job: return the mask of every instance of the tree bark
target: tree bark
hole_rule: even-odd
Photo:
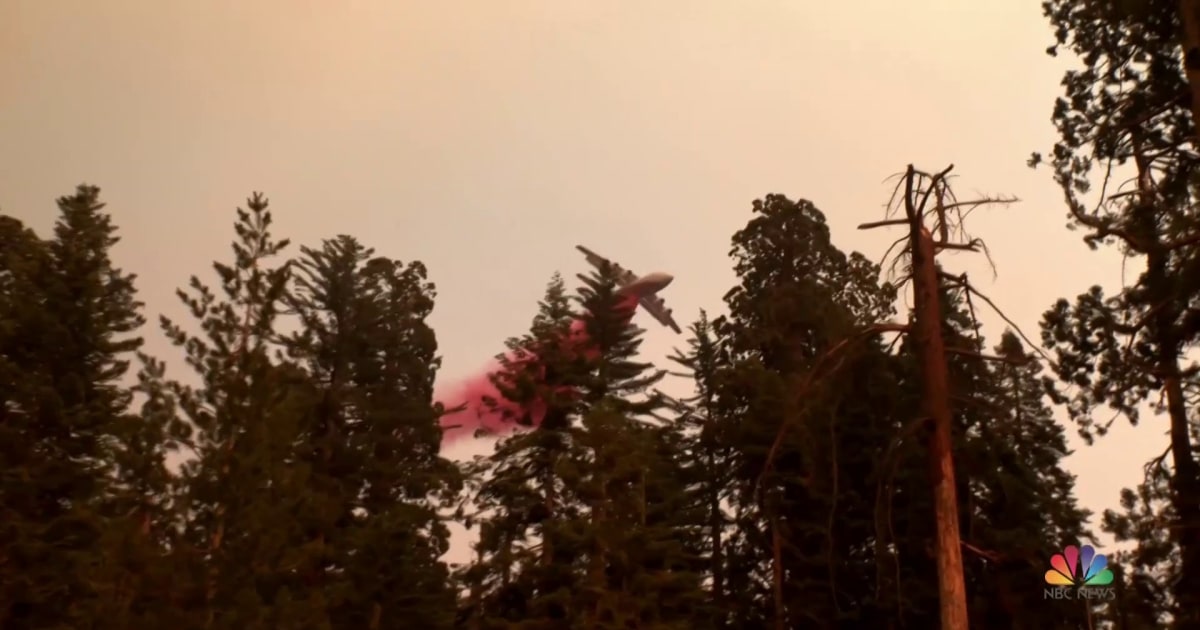
[[[1173,463],[1170,485],[1177,522],[1171,533],[1180,550],[1180,573],[1174,592],[1178,611],[1174,627],[1180,630],[1200,630],[1200,466],[1192,453],[1188,416],[1183,393],[1177,354],[1171,339],[1165,339],[1159,343],[1160,350],[1159,369],[1165,373],[1164,386],[1169,421],[1170,445]]]
[[[918,357],[923,371],[923,393],[925,412],[934,425],[929,449],[936,524],[936,558],[938,574],[941,628],[945,630],[968,630],[968,615],[961,549],[955,475],[952,451],[952,417],[949,394],[948,373],[941,327],[940,299],[932,236],[918,217],[913,217],[911,229],[916,345]]]
[[[1163,209],[1158,207],[1153,183],[1150,178],[1151,162],[1146,156],[1140,133],[1135,131],[1131,136],[1138,175],[1137,183],[1141,198],[1140,204],[1132,208],[1131,222],[1142,233],[1151,234],[1145,247],[1146,270],[1142,284],[1147,290],[1146,302],[1163,305],[1153,308],[1148,338],[1156,350],[1154,372],[1163,378],[1162,387],[1167,403],[1170,443],[1173,465],[1170,475],[1171,504],[1177,520],[1170,529],[1170,538],[1180,549],[1180,574],[1172,590],[1178,612],[1174,627],[1181,630],[1200,630],[1200,464],[1194,456],[1180,367],[1180,349],[1187,341],[1188,332],[1180,329],[1181,305],[1176,288],[1172,286],[1171,246],[1158,226],[1158,217]],[[1186,62],[1193,43],[1200,42],[1200,0],[1182,0],[1179,5],[1186,32],[1183,47]],[[1193,58],[1186,72],[1192,95],[1193,124],[1200,123],[1200,60]]]
[[[1173,537],[1180,547],[1181,563],[1181,574],[1175,590],[1179,613],[1175,621],[1177,629],[1200,630],[1200,465],[1193,454],[1186,409],[1180,379],[1176,345],[1159,344],[1164,355],[1160,359],[1160,368],[1168,375],[1164,383],[1168,406],[1173,464],[1171,484],[1174,506],[1179,523]],[[1179,11],[1183,27],[1181,46],[1186,77],[1190,93],[1190,107],[1193,122],[1192,137],[1194,145],[1200,148],[1200,33],[1200,0],[1179,0]]]

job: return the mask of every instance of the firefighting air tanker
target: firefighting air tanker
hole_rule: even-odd
[[[663,298],[656,295],[673,281],[673,275],[661,272],[653,272],[641,277],[582,246],[576,246],[577,250],[584,254],[588,262],[599,269],[607,265],[616,270],[620,287],[619,293],[636,300],[639,305],[662,325],[670,328],[678,335],[682,330],[672,318],[672,310],[666,307]],[[583,278],[582,273],[578,277]]]

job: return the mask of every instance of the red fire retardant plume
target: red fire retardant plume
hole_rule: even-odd
[[[464,410],[442,416],[440,421],[443,432],[443,448],[475,436],[477,430],[482,429],[488,434],[501,435],[521,427],[512,422],[511,418],[521,417],[523,411],[529,411],[533,426],[539,425],[545,412],[544,403],[535,400],[528,410],[522,410],[517,404],[505,399],[492,382],[492,376],[501,370],[500,361],[493,361],[485,370],[435,393],[435,399],[449,409],[465,404]],[[578,319],[573,322],[567,337],[562,341],[591,359],[598,351],[587,337],[584,320]],[[631,319],[637,304],[637,296],[626,296],[618,306],[618,312]],[[494,406],[485,402],[489,398],[496,402]],[[511,352],[507,357],[511,362],[514,358]]]

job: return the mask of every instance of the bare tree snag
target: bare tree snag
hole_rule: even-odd
[[[912,282],[914,301],[913,321],[910,329],[919,363],[922,367],[923,412],[933,429],[928,446],[930,477],[935,507],[936,541],[941,627],[945,630],[968,630],[968,612],[964,577],[953,454],[951,394],[946,356],[948,352],[964,353],[959,349],[947,348],[942,333],[943,318],[940,307],[940,281],[944,276],[936,265],[937,253],[944,250],[986,251],[982,241],[975,239],[952,243],[951,237],[962,235],[961,222],[966,210],[992,203],[1012,203],[1015,199],[956,200],[945,180],[953,166],[933,175],[920,172],[909,164],[903,177],[903,217],[889,217],[885,220],[861,225],[860,229],[905,225],[909,228],[902,254],[907,253],[912,268],[907,277]],[[932,227],[926,225],[926,216],[932,216]],[[971,290],[963,278],[963,290]],[[897,206],[894,193],[891,208]],[[991,358],[970,352],[983,359]]]
[[[951,431],[952,425],[948,371],[941,328],[942,322],[933,237],[918,218],[911,223],[914,308],[915,347],[923,374],[923,412],[932,420],[933,432],[928,449],[930,461],[936,525],[936,557],[938,574],[941,626],[944,630],[966,630],[968,626],[966,595],[962,561]],[[908,177],[914,174],[910,166]]]

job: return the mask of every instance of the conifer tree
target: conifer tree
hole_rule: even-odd
[[[1113,569],[1120,597],[1110,608],[1108,616],[1118,630],[1137,630],[1166,627],[1179,615],[1172,587],[1180,577],[1180,559],[1166,524],[1171,522],[1170,469],[1160,461],[1152,461],[1146,467],[1145,479],[1133,489],[1123,489],[1120,498],[1120,510],[1105,510],[1102,526],[1120,543],[1134,543],[1131,549],[1119,552],[1110,564]]]
[[[41,443],[47,438],[39,433],[40,402],[49,386],[42,366],[42,350],[49,342],[50,316],[38,286],[39,280],[49,277],[51,267],[47,247],[33,232],[11,217],[0,215],[0,353],[0,397],[0,471],[3,475],[0,490],[0,581],[0,618],[6,626],[27,627],[53,623],[51,615],[59,612],[49,605],[54,594],[46,592],[51,586],[49,574],[66,564],[66,557],[57,563],[46,557],[53,548],[43,543],[40,523],[47,519],[55,497],[47,496],[51,501],[41,500],[34,484],[38,480],[51,481],[41,472],[50,464],[38,455]]]
[[[7,627],[75,627],[92,624],[110,611],[121,611],[132,598],[125,580],[134,576],[118,567],[125,559],[106,534],[110,527],[141,521],[138,512],[117,513],[131,468],[114,465],[117,453],[128,453],[140,426],[129,410],[131,392],[121,383],[131,355],[143,343],[136,333],[143,322],[133,284],[134,276],[117,269],[109,253],[119,238],[95,186],[80,185],[74,195],[58,199],[59,215],[52,240],[42,241],[8,216],[0,218],[4,250],[0,271],[3,291],[0,336],[5,402],[3,409],[3,472],[4,546],[0,563],[0,625]]]
[[[987,628],[1059,627],[1087,629],[1088,603],[1069,604],[1041,598],[1042,591],[1029,585],[1041,585],[1049,558],[1067,545],[1084,544],[1091,537],[1084,528],[1087,512],[1079,509],[1073,496],[1074,477],[1062,469],[1061,459],[1068,454],[1062,432],[1045,403],[1039,364],[1025,352],[1016,334],[1006,332],[994,355],[984,355],[985,346],[970,301],[942,287],[943,334],[947,348],[953,415],[953,445],[957,467],[960,535],[964,548],[964,573],[971,627]],[[886,561],[905,577],[889,581],[898,588],[899,604],[893,614],[904,623],[923,626],[937,623],[936,569],[929,542],[934,536],[928,485],[921,468],[926,461],[923,443],[915,434],[902,433],[893,438],[894,460],[890,461],[887,508],[894,549]],[[910,382],[918,372],[906,338],[896,364],[902,382]]]
[[[1061,47],[1079,56],[1083,66],[1065,73],[1064,94],[1055,105],[1053,119],[1060,134],[1052,155],[1055,177],[1065,193],[1071,224],[1083,228],[1088,245],[1113,244],[1144,269],[1135,283],[1110,297],[1096,287],[1071,301],[1061,300],[1046,313],[1043,324],[1044,345],[1055,349],[1058,377],[1070,392],[1058,392],[1088,441],[1108,427],[1090,417],[1105,406],[1136,422],[1150,398],[1160,391],[1165,400],[1163,421],[1169,430],[1172,546],[1179,555],[1179,573],[1173,589],[1176,628],[1200,628],[1200,467],[1195,436],[1190,435],[1187,392],[1196,386],[1196,372],[1186,366],[1184,358],[1200,339],[1200,325],[1193,305],[1200,289],[1197,272],[1200,219],[1197,209],[1196,173],[1200,158],[1194,148],[1200,105],[1200,37],[1194,3],[1159,0],[1132,2],[1045,0],[1043,10],[1055,30],[1056,42],[1047,52],[1053,56]],[[1125,193],[1111,194],[1125,178],[1131,184]],[[1100,189],[1096,198],[1086,196],[1096,184]],[[1041,155],[1034,154],[1031,165],[1041,162]]]
[[[898,354],[888,353],[878,341],[855,334],[891,315],[892,287],[877,282],[878,269],[856,254],[847,257],[831,244],[822,214],[809,204],[772,196],[755,205],[756,217],[733,239],[740,285],[727,295],[731,315],[718,321],[724,353],[716,378],[716,410],[732,452],[732,509],[739,524],[726,562],[729,577],[741,580],[729,605],[734,627],[936,627],[939,618],[937,568],[933,552],[934,525],[922,420],[917,390],[918,369],[906,339]],[[1071,476],[1062,471],[1060,461],[1066,452],[1061,432],[1043,402],[1036,363],[1031,363],[1010,334],[1000,346],[1000,361],[983,361],[983,342],[965,305],[944,290],[944,334],[949,348],[955,448],[963,462],[958,489],[961,535],[968,548],[967,579],[972,625],[991,628],[1085,627],[1087,610],[1039,600],[1040,590],[1022,590],[1040,583],[1048,557],[1063,544],[1079,544],[1085,514],[1074,505]]]
[[[591,353],[570,344],[560,351],[571,318],[559,278],[552,282],[531,335],[513,347],[537,348],[503,378],[505,396],[524,406],[538,399],[546,406],[541,427],[501,442],[492,468],[478,495],[481,509],[488,510],[477,549],[482,557],[468,575],[475,589],[473,627],[557,628],[562,627],[624,627],[673,628],[698,627],[694,610],[703,595],[695,560],[688,553],[678,527],[685,498],[672,460],[674,439],[666,428],[649,423],[651,413],[663,406],[656,396],[643,399],[661,374],[646,374],[649,366],[635,362],[640,333],[617,311],[616,279],[611,270],[591,277],[578,296]]]
[[[527,335],[507,341],[510,355],[499,357],[501,369],[493,379],[503,397],[527,414],[538,408],[544,414],[537,428],[501,439],[492,455],[485,459],[479,473],[485,476],[474,496],[477,511],[484,514],[476,550],[480,558],[463,574],[475,593],[466,613],[472,628],[506,627],[518,623],[530,628],[547,627],[566,621],[570,608],[569,597],[578,577],[571,564],[580,550],[568,531],[559,524],[578,507],[565,502],[561,477],[568,453],[574,451],[570,429],[576,418],[576,402],[569,389],[579,383],[583,367],[575,363],[563,342],[576,315],[562,278],[554,274]],[[508,419],[513,423],[527,425],[534,419],[524,415]],[[501,400],[492,404],[499,410]]]
[[[167,455],[181,453],[181,445],[187,443],[192,428],[177,414],[178,402],[166,383],[164,361],[139,353],[142,366],[137,375],[138,384],[132,389],[143,398],[139,415],[127,419],[130,426],[114,457],[117,468],[117,485],[111,510],[117,520],[109,526],[106,549],[115,550],[105,562],[111,575],[103,580],[111,589],[109,610],[97,613],[95,626],[133,630],[145,627],[188,627],[188,615],[178,606],[176,585],[181,575],[186,575],[187,565],[179,530],[178,498],[184,489],[167,467]]]
[[[728,560],[732,516],[724,505],[731,500],[733,477],[730,473],[732,452],[732,443],[723,432],[729,430],[729,423],[723,418],[718,393],[722,372],[729,364],[721,339],[716,335],[706,313],[701,311],[699,319],[690,327],[691,337],[686,351],[675,353],[670,359],[688,371],[694,383],[694,395],[677,402],[675,411],[679,414],[675,424],[678,444],[676,456],[682,474],[686,504],[698,512],[701,533],[696,535],[695,554],[709,580],[710,597],[705,609],[696,613],[712,618],[714,628],[725,628],[732,622],[735,605]]]
[[[432,401],[433,380],[438,364],[434,334],[425,321],[433,306],[433,289],[420,262],[406,265],[374,254],[349,236],[325,241],[320,249],[303,248],[303,255],[296,265],[295,286],[288,301],[302,328],[286,341],[290,357],[306,369],[315,389],[312,409],[303,416],[294,457],[303,478],[290,500],[306,540],[294,554],[306,587],[320,593],[334,628],[448,628],[453,622],[455,599],[447,568],[439,558],[448,548],[448,531],[438,512],[459,484],[455,466],[439,456],[441,435]]]
[[[276,322],[289,278],[289,264],[271,264],[288,243],[271,237],[272,218],[266,199],[257,193],[248,200],[248,210],[238,209],[232,263],[214,263],[224,297],[219,297],[197,277],[190,279],[191,292],[177,291],[203,332],[196,334],[163,316],[161,324],[168,337],[186,352],[186,362],[201,383],[195,387],[173,380],[161,385],[177,400],[184,417],[194,430],[187,444],[196,457],[184,464],[181,477],[186,489],[180,500],[182,533],[176,547],[183,558],[171,595],[188,627],[223,628],[291,627],[297,618],[310,620],[315,628],[326,627],[321,601],[310,601],[292,557],[301,542],[300,524],[291,518],[292,502],[304,480],[302,467],[295,465],[292,452],[301,432],[301,419],[316,393],[300,369],[272,358],[278,340]]]
[[[663,372],[650,372],[652,365],[635,361],[643,333],[620,313],[621,296],[616,293],[616,270],[609,268],[587,277],[578,295],[588,337],[599,354],[579,391],[585,405],[575,439],[588,455],[579,465],[580,479],[573,492],[586,511],[581,523],[586,561],[586,574],[579,607],[589,626],[601,628],[645,627],[662,628],[694,628],[700,625],[693,612],[704,597],[696,560],[689,553],[683,527],[691,513],[683,508],[686,504],[669,431],[653,422],[654,414],[663,410],[664,402],[650,390],[663,377]]]
[[[733,446],[734,501],[741,541],[735,541],[730,576],[755,576],[754,582],[729,585],[743,601],[735,604],[737,627],[789,628],[844,623],[881,624],[883,611],[866,597],[866,589],[877,590],[876,565],[862,545],[874,536],[875,459],[884,451],[894,427],[908,419],[897,416],[896,384],[880,347],[871,339],[845,359],[848,368],[806,386],[806,378],[824,352],[859,328],[885,319],[891,312],[892,288],[877,284],[878,268],[857,254],[848,257],[833,246],[822,214],[810,203],[772,195],[754,203],[754,217],[734,238],[732,254],[740,284],[726,295],[731,314],[716,325],[728,345],[731,364],[717,391],[728,427],[722,430]],[[774,452],[773,463],[767,468],[768,454]]]

